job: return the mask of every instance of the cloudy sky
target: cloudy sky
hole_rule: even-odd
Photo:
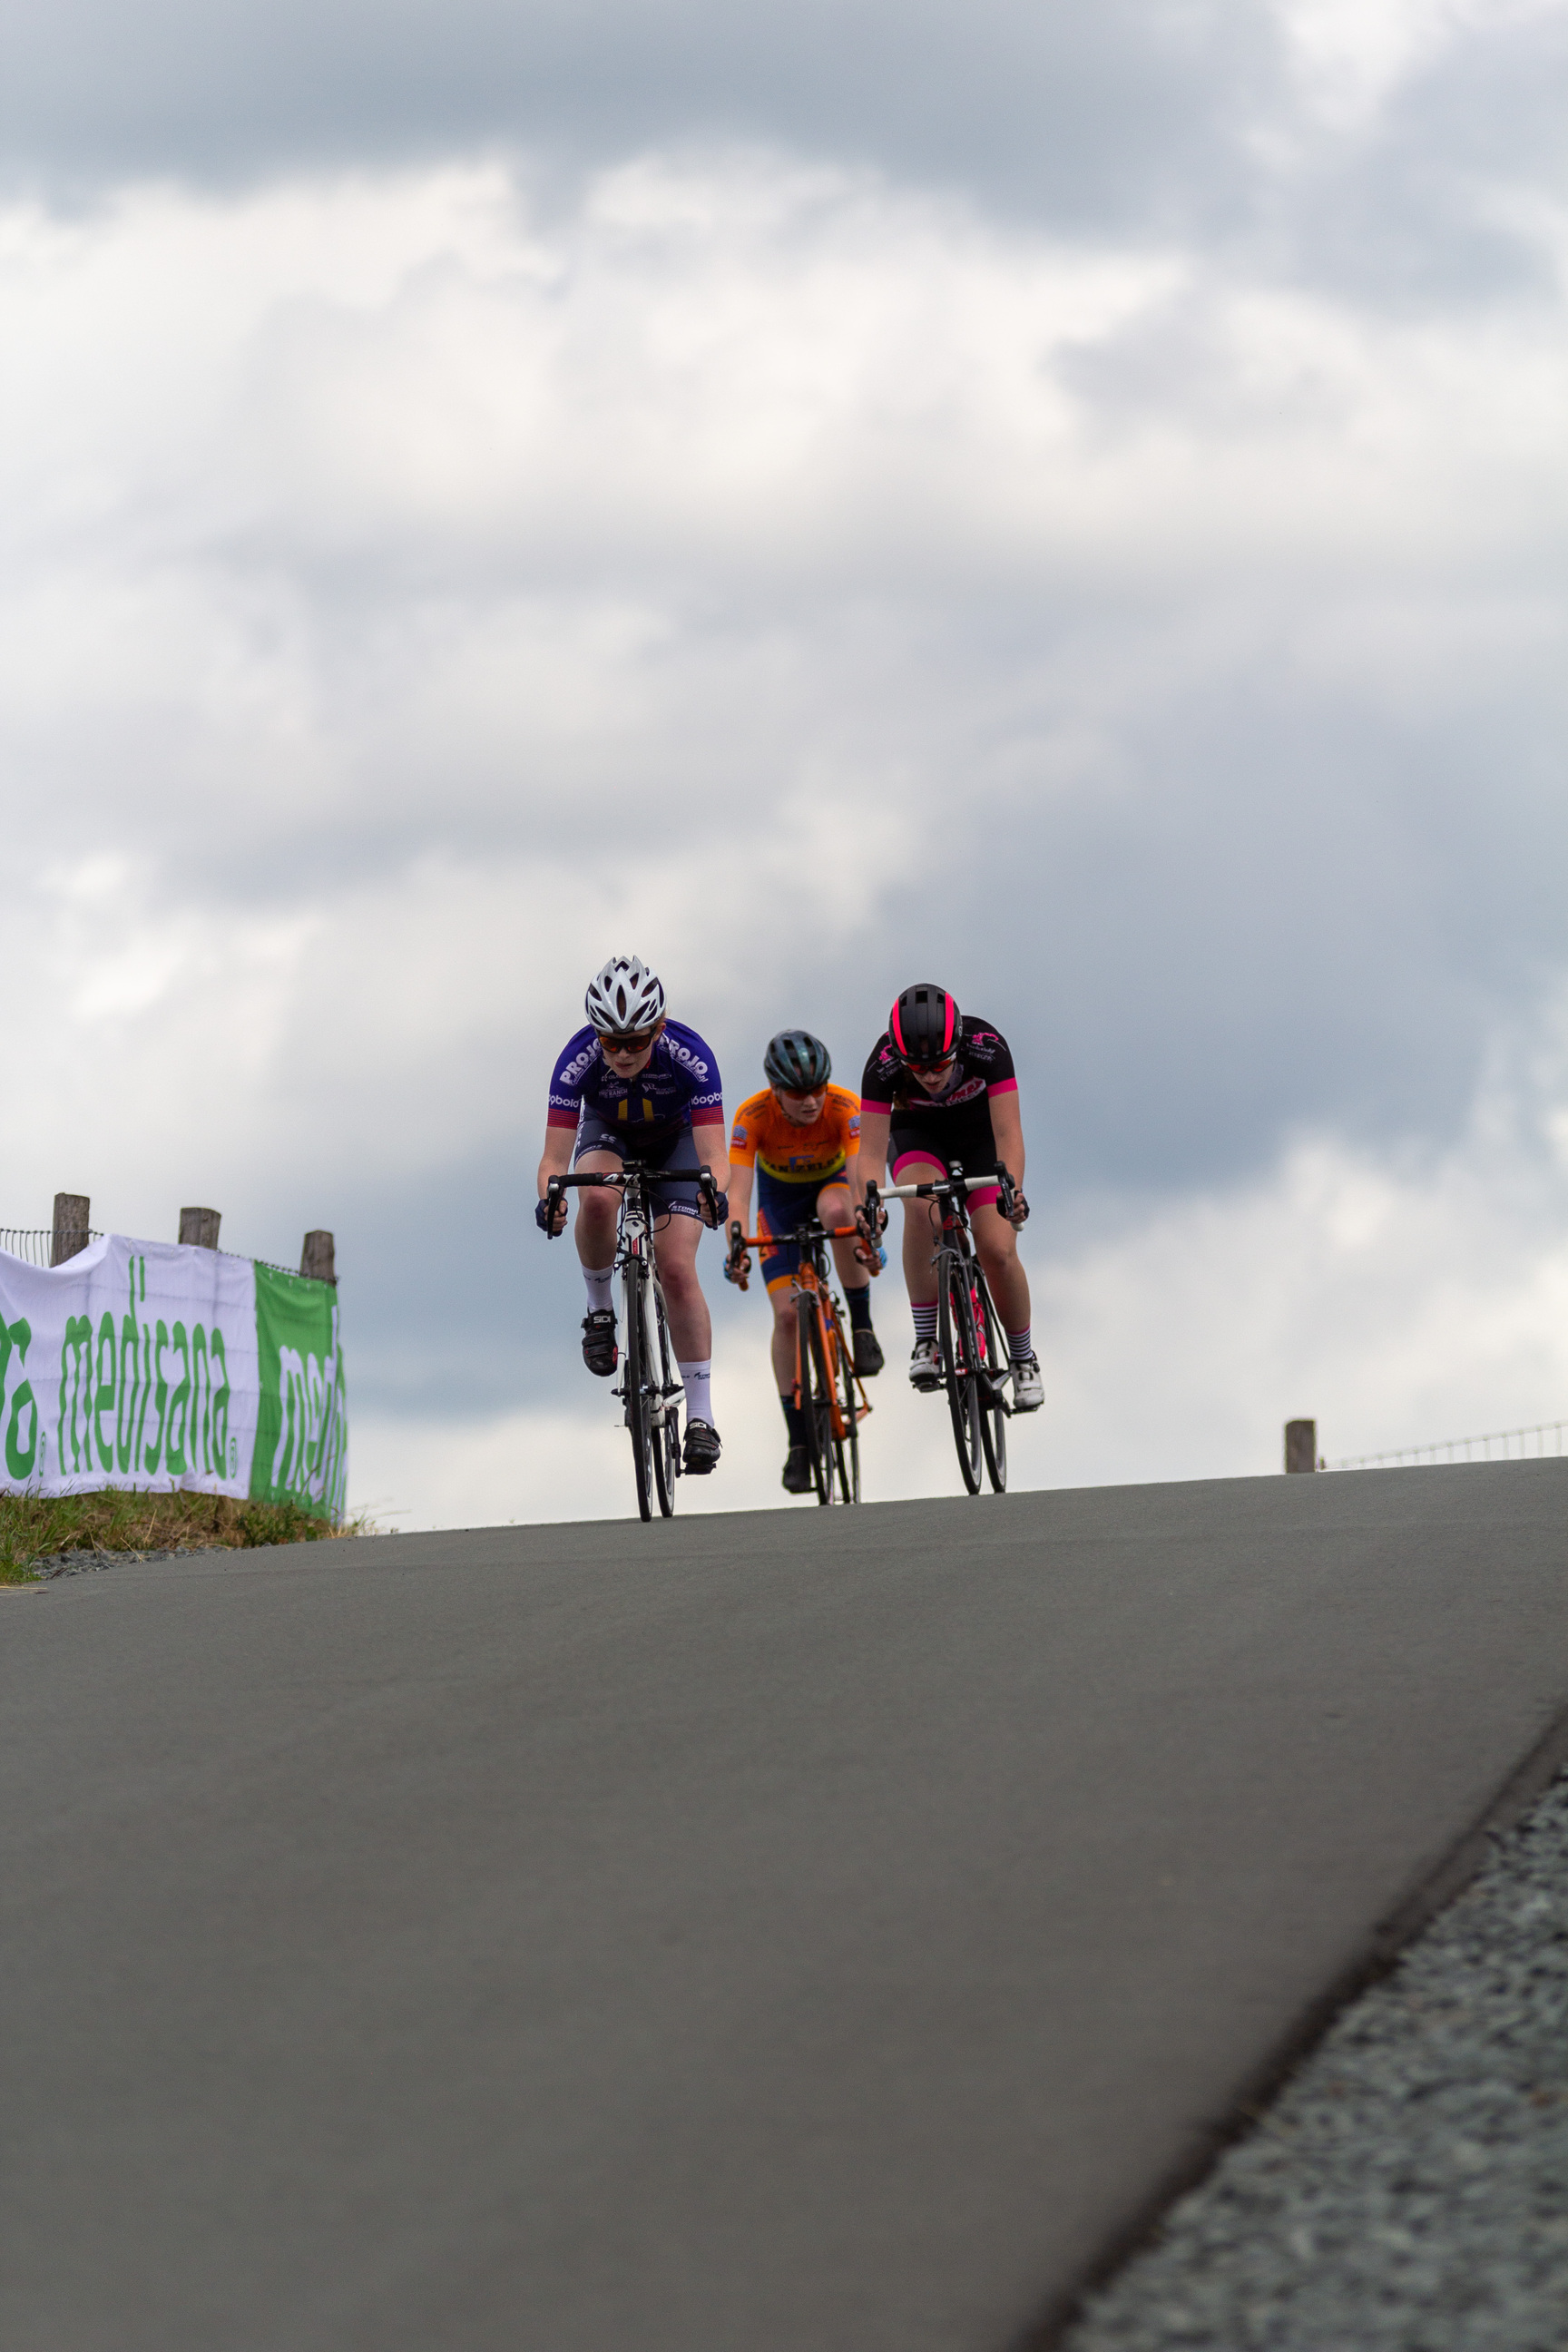
[[[546,1076],[593,968],[623,945],[654,961],[740,1098],[776,1025],[818,1027],[851,1084],[898,986],[931,975],[1010,1034],[1022,1072],[1046,1414],[1015,1440],[1015,1479],[1041,1484],[1272,1469],[1286,1416],[1315,1412],[1331,1456],[1568,1414],[1568,800],[1563,723],[1568,515],[1568,6],[1561,0],[808,0],[784,12],[667,0],[319,0],[232,11],[181,0],[16,0],[0,51],[0,781],[5,828],[5,1223],[44,1223],[57,1187],[89,1192],[97,1224],[169,1237],[183,1202],[219,1206],[229,1246],[291,1259],[307,1224],[337,1232],[354,1411],[353,1489],[404,1525],[623,1509],[624,1442],[574,1353],[581,1286],[530,1222]],[[758,1299],[721,1298],[716,1402],[730,1454],[708,1506],[774,1500],[781,1444]],[[866,1459],[873,1493],[948,1491],[956,1480],[900,1376],[882,1382]],[[896,1268],[880,1310],[898,1368],[909,1340]]]

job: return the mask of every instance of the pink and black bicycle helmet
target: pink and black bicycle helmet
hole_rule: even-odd
[[[942,1062],[957,1048],[961,1018],[957,1003],[949,992],[935,984],[924,983],[910,987],[900,995],[889,1015],[889,1033],[893,1050],[906,1065],[918,1067]]]

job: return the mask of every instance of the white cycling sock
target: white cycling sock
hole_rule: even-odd
[[[586,1291],[589,1312],[614,1310],[613,1286],[616,1268],[613,1264],[601,1269],[582,1266]]]
[[[679,1369],[686,1394],[686,1412],[688,1423],[699,1419],[713,1426],[710,1395],[710,1372],[711,1358],[699,1362],[679,1364]]]
[[[910,1304],[917,1344],[935,1340],[937,1337],[938,1301],[934,1298],[929,1301],[911,1300]]]

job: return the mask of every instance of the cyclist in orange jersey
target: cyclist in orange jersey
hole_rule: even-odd
[[[795,1323],[791,1278],[799,1262],[799,1248],[785,1238],[798,1223],[815,1214],[826,1226],[848,1225],[864,1194],[858,1177],[859,1099],[853,1092],[830,1084],[831,1060],[825,1044],[805,1030],[782,1031],[771,1041],[763,1062],[769,1087],[740,1105],[730,1146],[729,1213],[745,1226],[755,1180],[757,1234],[769,1237],[761,1264],[775,1317],[771,1352],[790,1440],[782,1482],[789,1493],[805,1493],[813,1485],[801,1409],[795,1402]],[[879,1373],[885,1360],[870,1319],[870,1273],[853,1241],[835,1241],[830,1245],[850,1317],[856,1371],[864,1379]],[[738,1282],[750,1271],[750,1254],[742,1251],[726,1263],[726,1278]]]

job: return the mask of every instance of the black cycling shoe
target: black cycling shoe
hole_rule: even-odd
[[[814,1482],[807,1449],[804,1444],[791,1445],[782,1475],[782,1484],[785,1491],[796,1495],[811,1491]]]
[[[862,1379],[873,1377],[884,1367],[884,1354],[874,1330],[868,1326],[855,1328],[853,1336],[854,1370]]]
[[[718,1432],[705,1421],[695,1419],[688,1423],[685,1437],[682,1469],[689,1475],[708,1475],[718,1465],[721,1449]]]
[[[583,1354],[585,1366],[597,1376],[607,1377],[615,1372],[619,1359],[616,1333],[616,1318],[612,1309],[593,1310],[583,1320]]]

